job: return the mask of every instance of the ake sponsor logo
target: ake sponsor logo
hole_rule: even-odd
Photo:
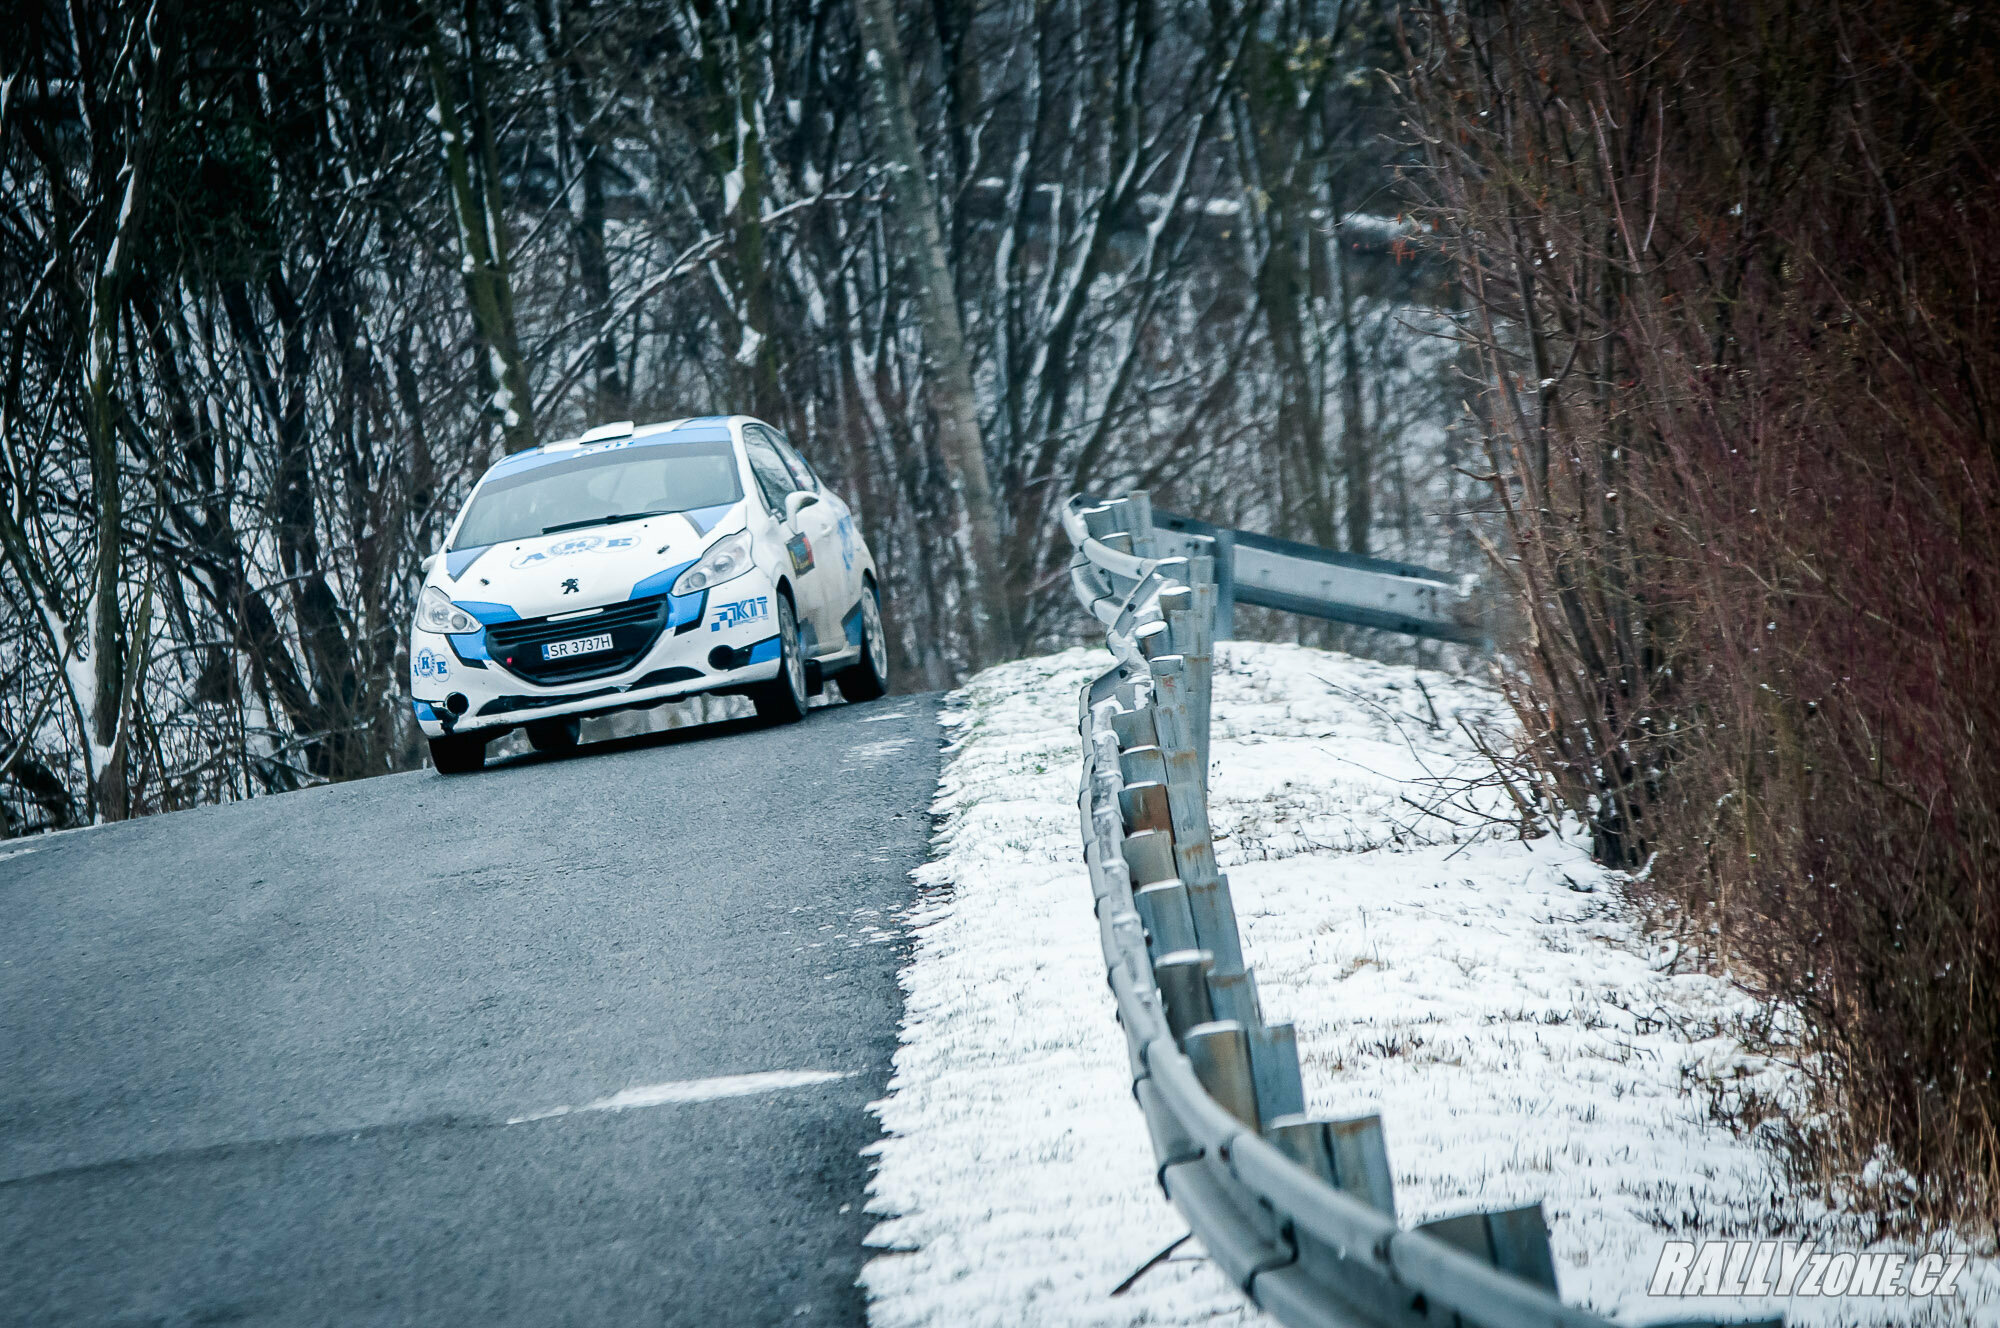
[[[593,552],[611,552],[635,547],[639,542],[637,535],[621,535],[608,537],[595,534],[583,534],[562,539],[544,549],[521,554],[510,563],[511,568],[519,568]]]
[[[412,662],[412,675],[416,679],[446,678],[450,672],[448,657],[425,647],[418,651]]]
[[[709,629],[714,632],[735,626],[742,622],[768,618],[770,614],[768,596],[762,596],[718,605]]]

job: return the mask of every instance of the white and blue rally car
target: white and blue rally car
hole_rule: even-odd
[[[409,645],[413,706],[438,771],[459,773],[482,766],[488,742],[520,726],[538,751],[575,746],[583,717],[645,707],[702,692],[746,693],[769,721],[794,722],[829,678],[849,701],[873,700],[887,690],[888,666],[875,564],[847,505],[827,487],[778,430],[754,418],[717,416],[635,427],[628,421],[505,458],[482,476],[439,552],[427,558]]]

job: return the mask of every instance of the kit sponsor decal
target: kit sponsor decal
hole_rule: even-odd
[[[718,605],[710,625],[711,632],[733,627],[743,622],[768,618],[770,614],[768,595]]]
[[[450,670],[449,657],[426,647],[418,651],[412,662],[412,673],[415,678],[423,679],[448,677]]]

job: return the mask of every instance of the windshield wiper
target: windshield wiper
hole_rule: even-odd
[[[660,510],[626,514],[610,514],[547,526],[543,528],[542,533],[547,534],[596,525],[617,523],[671,514],[668,510]]]

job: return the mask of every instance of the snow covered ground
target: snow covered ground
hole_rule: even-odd
[[[1612,879],[1571,842],[1521,839],[1438,801],[1439,792],[1487,770],[1460,724],[1504,725],[1497,696],[1477,682],[1293,646],[1225,642],[1217,648],[1211,818],[1268,1018],[1296,1021],[1310,1111],[1331,1118],[1381,1112],[1402,1222],[1543,1201],[1564,1297],[1629,1322],[1784,1313],[1793,1324],[2000,1323],[2000,1266],[1977,1260],[1950,1302],[1862,1299],[1693,1301],[1646,1296],[1664,1240],[1784,1235],[1851,1250],[1851,1222],[1795,1200],[1774,1156],[1714,1121],[1704,1085],[1742,1073],[1767,1084],[1783,1072],[1749,1055],[1726,1031],[1749,1007],[1730,984],[1688,967],[1634,926]],[[987,670],[957,695],[945,718],[956,734],[935,810],[945,817],[935,861],[922,870],[903,1041],[880,1116],[885,1129],[869,1209],[880,1218],[864,1275],[874,1325],[1231,1323],[1259,1318],[1191,1243],[1117,1299],[1109,1291],[1185,1228],[1158,1189],[1103,971],[1077,834],[1077,690],[1109,657],[1081,649]]]

